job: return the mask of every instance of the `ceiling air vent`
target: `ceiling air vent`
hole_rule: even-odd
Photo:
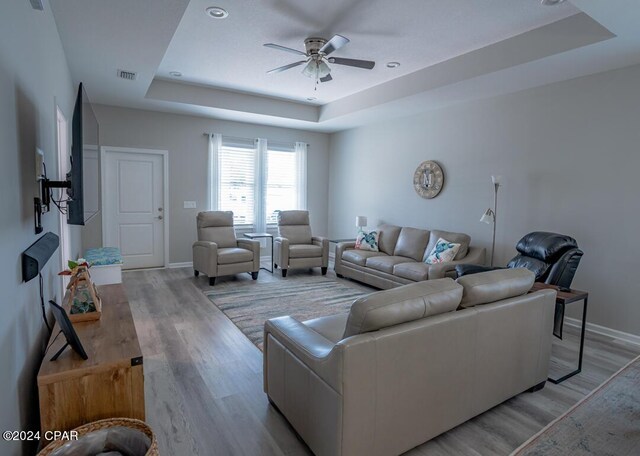
[[[30,0],[31,5],[33,9],[41,11],[45,10],[44,9],[43,1],[41,0]]]
[[[136,80],[137,78],[137,74],[138,73],[129,71],[118,69],[117,74],[119,78],[130,80]]]

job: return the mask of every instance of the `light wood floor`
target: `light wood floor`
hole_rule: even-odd
[[[206,277],[194,278],[190,268],[125,272],[124,283],[131,305],[144,356],[146,413],[148,422],[157,434],[161,455],[306,455],[311,453],[297,437],[284,418],[270,406],[262,389],[262,353],[201,293],[208,288]],[[522,394],[405,454],[414,456],[421,455],[506,455],[593,389],[640,352],[640,347],[602,336],[588,334],[582,373],[559,385],[549,383],[539,392]],[[570,362],[576,356],[578,343],[577,331],[567,328],[564,333],[572,332],[561,342],[554,338],[552,374],[556,378],[563,368],[571,370]],[[259,281],[264,282],[293,279],[311,274],[307,271],[290,271],[288,279],[261,270]],[[219,280],[215,287],[234,286],[237,282],[251,280],[249,275],[239,275],[233,278]],[[344,279],[345,284],[370,290],[365,286]],[[331,270],[328,277],[336,277]]]

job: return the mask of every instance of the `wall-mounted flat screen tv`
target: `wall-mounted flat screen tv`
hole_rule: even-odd
[[[67,220],[70,225],[83,225],[99,211],[100,207],[99,135],[99,126],[93,109],[82,83],[80,83],[73,113],[72,123],[71,170],[66,178],[71,182],[68,191],[69,200],[67,204]]]

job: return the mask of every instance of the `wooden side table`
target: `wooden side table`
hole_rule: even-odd
[[[271,239],[271,269],[263,268],[265,267],[260,267],[260,269],[263,269],[271,273],[273,273],[273,245],[274,247],[273,235],[265,232],[266,233],[245,233],[242,235],[246,238],[252,239],[269,238]]]
[[[561,291],[558,286],[545,284],[540,282],[535,282],[530,292],[546,289],[552,289],[557,291],[556,303],[556,307],[560,306],[562,307],[560,315],[564,316],[564,307],[571,303],[582,301],[583,305],[580,342],[578,362],[578,367],[573,371],[557,379],[548,378],[551,383],[558,384],[581,372],[583,356],[584,344],[586,325],[586,321],[588,298],[588,292],[576,290]]]

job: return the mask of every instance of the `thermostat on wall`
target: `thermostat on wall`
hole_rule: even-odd
[[[36,181],[41,181],[44,177],[45,174],[44,169],[44,154],[42,150],[36,147],[35,161]]]

